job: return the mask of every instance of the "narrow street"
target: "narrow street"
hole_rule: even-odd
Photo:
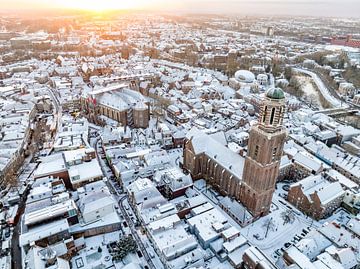
[[[12,239],[11,243],[13,247],[11,248],[12,264],[12,268],[17,269],[21,269],[22,267],[21,262],[22,264],[22,259],[21,250],[19,246],[19,236],[21,229],[20,230],[21,221],[19,221],[15,227],[14,227]],[[22,198],[19,204],[19,207],[24,208],[24,206],[25,200],[24,202]],[[22,214],[24,212],[21,212],[21,216]]]
[[[24,212],[25,205],[26,201],[27,193],[24,193],[19,202],[19,208],[20,212],[19,213],[20,217],[19,220],[14,228],[11,243],[13,247],[11,248],[12,260],[12,268],[17,269],[21,269],[22,267],[22,255],[21,250],[19,246],[19,236],[21,233],[21,218]],[[38,166],[38,163],[36,166],[29,175],[28,179],[32,176]],[[26,162],[25,166],[29,164],[27,163]]]
[[[19,203],[19,220],[14,227],[11,243],[13,247],[11,248],[12,260],[12,268],[17,269],[21,269],[23,260],[21,249],[19,246],[19,236],[21,233],[21,219],[23,216],[27,195],[29,193],[25,192],[21,197]],[[49,93],[51,97],[52,103],[54,106],[54,111],[53,113],[54,117],[57,121],[57,130],[61,120],[61,107],[59,101],[54,94],[50,88]],[[35,152],[31,152],[31,153],[24,161],[18,172],[18,177],[24,173],[25,173],[27,167],[30,163],[32,159]],[[39,164],[38,162],[26,178],[26,182],[31,179],[32,176],[36,170]],[[34,144],[37,142],[33,136],[31,143],[29,144]],[[50,154],[51,150],[47,153]],[[38,150],[38,148],[35,149]],[[39,134],[42,135],[44,134]]]
[[[156,269],[156,268],[147,252],[145,247],[142,241],[137,232],[136,226],[132,219],[129,216],[123,204],[123,203],[128,197],[120,188],[115,185],[114,179],[115,177],[113,173],[106,160],[105,160],[99,156],[104,154],[103,150],[101,146],[101,139],[98,133],[97,136],[93,138],[90,138],[90,144],[95,150],[97,158],[103,173],[107,178],[107,184],[110,189],[116,196],[119,203],[119,207],[123,217],[124,217],[127,224],[130,229],[133,236],[143,256],[151,269]],[[134,214],[135,218],[137,216]]]
[[[120,200],[119,202],[119,206],[122,213],[126,220],[129,225],[129,227],[131,230],[131,232],[139,247],[141,252],[143,255],[146,261],[149,265],[151,269],[156,269],[150,257],[147,252],[145,247],[137,232],[135,225],[132,220],[128,215],[124,207],[123,203],[126,199],[127,201],[127,196],[123,196]]]

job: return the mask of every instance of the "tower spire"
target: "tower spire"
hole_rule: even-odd
[[[275,186],[279,171],[279,167],[286,135],[286,131],[282,124],[285,110],[285,99],[284,92],[279,88],[272,88],[267,91],[261,107],[258,123],[253,126],[250,131],[248,147],[248,152],[245,161],[243,176],[243,180],[240,192],[240,200],[252,214],[255,219],[262,216],[268,214],[271,204],[273,192],[275,191]]]

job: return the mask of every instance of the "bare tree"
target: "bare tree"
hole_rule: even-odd
[[[151,103],[152,108],[152,112],[154,116],[157,120],[163,116],[164,114],[164,110],[168,109],[167,108],[171,103],[171,101],[167,99],[163,98],[159,96],[158,98],[153,98],[153,100]]]
[[[284,221],[283,225],[287,224],[288,223],[293,223],[295,220],[295,215],[293,211],[289,209],[287,210],[282,212],[281,215],[281,216]]]
[[[264,227],[266,228],[265,237],[266,238],[268,234],[269,230],[270,230],[274,231],[276,229],[276,225],[272,217],[270,219],[266,219],[263,224],[263,228]]]

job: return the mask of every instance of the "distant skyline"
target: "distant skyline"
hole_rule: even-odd
[[[357,17],[360,17],[360,0],[258,0],[163,0],[133,0],[129,1],[115,0],[0,0],[2,11],[20,11],[55,9],[74,9],[100,11],[104,10],[125,9],[135,9],[157,11],[169,11],[173,12],[202,13],[235,14],[250,15],[288,15],[311,16]]]

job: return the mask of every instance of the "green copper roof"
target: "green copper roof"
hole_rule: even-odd
[[[266,95],[268,98],[275,99],[284,99],[285,97],[283,90],[279,88],[273,88],[269,89],[266,93]]]

